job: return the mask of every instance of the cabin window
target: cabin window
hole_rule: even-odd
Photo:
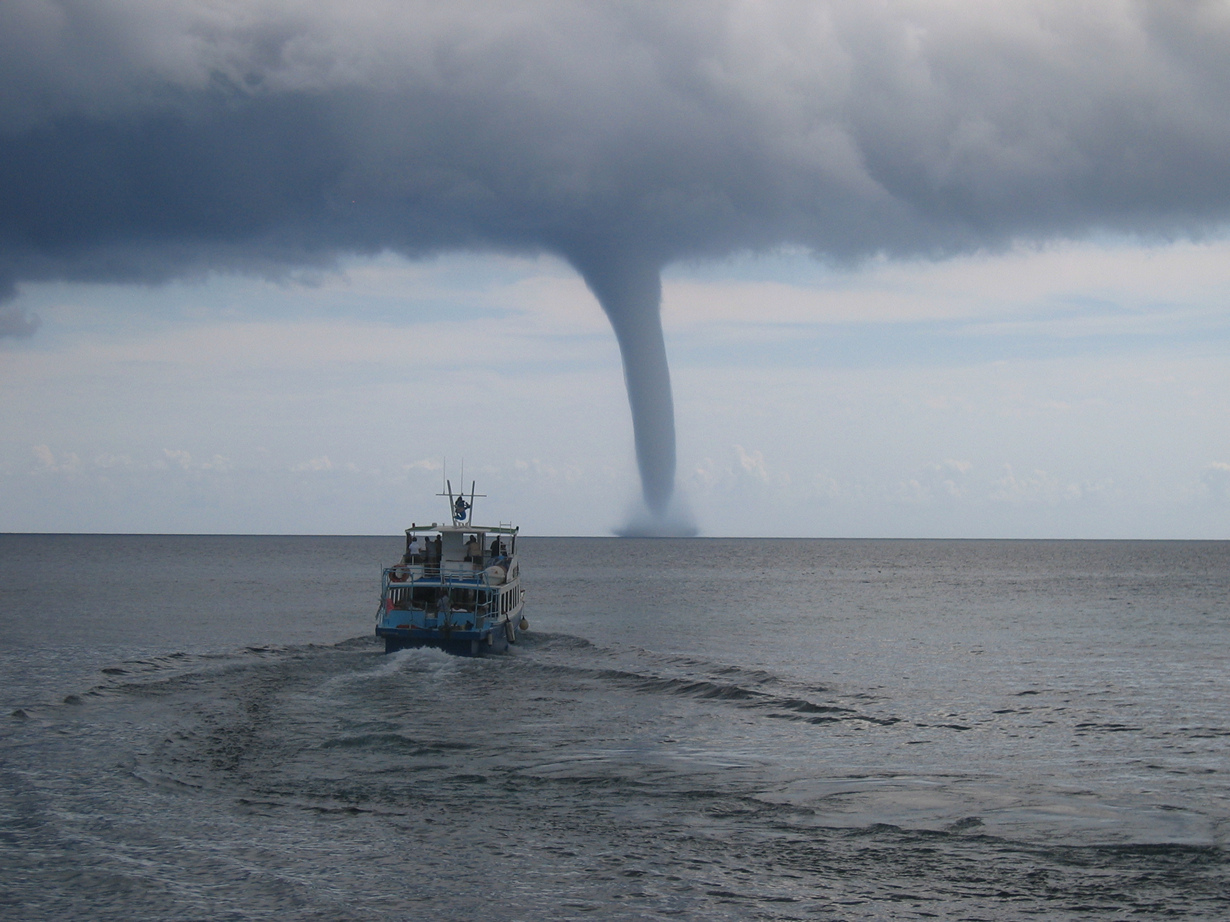
[[[429,604],[434,604],[438,597],[439,593],[436,588],[428,586],[415,586],[413,590],[413,607],[419,609],[423,609],[427,608]]]

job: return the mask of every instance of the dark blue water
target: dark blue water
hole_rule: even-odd
[[[1230,592],[1230,543],[531,539],[521,545],[532,634],[512,655],[471,661],[424,650],[384,656],[372,635],[380,566],[398,555],[399,538],[0,536],[0,780],[0,916],[17,919],[845,919],[1230,918]]]

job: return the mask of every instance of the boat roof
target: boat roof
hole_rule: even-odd
[[[515,535],[519,532],[519,527],[509,525],[487,526],[472,524],[449,524],[433,523],[429,525],[415,525],[404,530],[407,535],[425,531],[477,533]]]

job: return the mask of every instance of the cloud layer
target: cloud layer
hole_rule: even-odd
[[[539,4],[434,3],[126,2],[9,0],[0,11],[0,284],[52,278],[153,281],[217,268],[276,273],[301,264],[327,263],[339,253],[390,249],[411,255],[448,248],[547,249],[579,262],[595,251],[617,250],[646,265],[792,243],[838,259],[877,253],[939,255],[1027,239],[1103,230],[1163,236],[1203,233],[1223,226],[1230,204],[1230,11],[1225,4],[1046,3],[946,4],[685,3]]]

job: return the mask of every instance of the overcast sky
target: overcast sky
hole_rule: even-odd
[[[518,522],[531,534],[607,534],[640,515],[641,489],[620,349],[595,294],[610,277],[662,272],[661,313],[674,400],[676,515],[708,535],[1230,538],[1230,5],[1225,3],[527,4],[76,2],[0,2],[0,531],[380,533],[441,516],[440,476],[479,481],[478,517]]]

